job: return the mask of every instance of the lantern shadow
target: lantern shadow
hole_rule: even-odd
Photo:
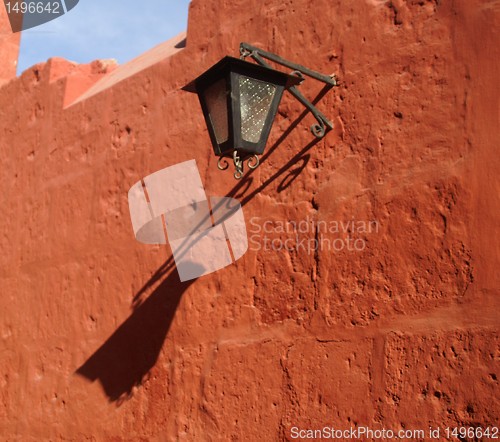
[[[132,302],[133,312],[87,361],[77,369],[75,373],[91,381],[99,381],[110,401],[119,405],[132,395],[134,387],[140,386],[147,375],[156,363],[170,328],[182,296],[197,279],[181,282],[177,273],[172,255],[152,276],[136,294]],[[274,174],[249,194],[245,196],[253,183],[252,170],[226,194],[227,198],[238,198],[242,207],[249,203],[254,197],[285,173],[289,171],[278,186],[278,192],[285,190],[293,183],[308,164],[311,155],[306,153],[321,140],[316,138],[305,146]],[[287,129],[260,160],[261,164],[267,160],[274,151],[298,125],[310,111],[306,109]],[[324,88],[313,101],[315,105],[330,88]],[[192,235],[198,231],[202,222],[193,228]],[[288,170],[302,160],[301,165],[293,170]],[[178,255],[179,259],[188,250],[187,243],[184,252]],[[144,300],[144,295],[151,290],[153,292]],[[191,237],[190,242],[197,241]],[[224,217],[219,222],[226,221]],[[201,237],[202,233],[196,233]]]
[[[300,161],[304,163],[296,169],[291,171],[281,182],[278,186],[277,191],[281,192],[290,186],[298,177],[308,163],[310,156],[306,153],[320,141],[316,139],[308,144],[300,151],[295,155],[282,167],[269,178],[263,182],[260,186],[249,194],[245,196],[240,193],[244,198],[240,201],[242,207],[245,205],[259,193],[267,187]],[[252,180],[254,178],[249,176],[245,181],[239,184],[228,193],[229,198],[230,197],[237,192],[244,186],[246,186],[246,180]]]
[[[302,161],[302,164],[288,172],[287,176],[285,176],[278,186],[277,191],[280,193],[289,187],[298,177],[302,172],[309,162],[310,158],[310,154],[305,154],[297,160],[295,164]]]
[[[139,303],[136,294],[136,304],[133,312],[129,317],[85,363],[76,370],[76,374],[84,377],[91,381],[99,381],[110,401],[120,404],[131,396],[134,387],[141,385],[145,377],[157,362],[162,347],[171,325],[177,308],[183,294],[195,280],[181,282],[177,273],[174,269],[153,291],[151,295],[143,302]],[[140,291],[145,291],[154,283],[150,280]]]

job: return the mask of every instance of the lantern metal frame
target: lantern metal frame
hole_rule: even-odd
[[[244,59],[250,56],[255,62],[264,67],[272,68],[264,59],[270,60],[275,63],[293,70],[291,74],[300,78],[302,83],[304,75],[324,83],[327,87],[327,91],[339,84],[335,75],[325,75],[298,64],[288,61],[273,53],[262,50],[243,41],[240,45],[240,58]],[[296,86],[290,86],[287,90],[302,104],[311,112],[316,119],[318,123],[311,126],[311,132],[318,138],[323,138],[327,131],[333,129],[333,123],[310,101],[298,90]]]
[[[225,57],[203,74],[182,89],[198,94],[215,154],[219,156],[218,165],[219,170],[226,170],[229,166],[228,159],[232,159],[235,169],[234,178],[242,179],[244,172],[244,161],[250,170],[258,167],[260,163],[258,155],[262,154],[274,120],[283,92],[287,90],[316,118],[317,122],[311,126],[311,132],[319,139],[323,138],[329,130],[333,129],[333,123],[309,100],[297,89],[307,76],[325,84],[325,92],[338,85],[335,75],[325,75],[298,64],[288,61],[273,53],[262,50],[243,41],[240,45],[240,59]],[[236,76],[247,76],[261,81],[268,82],[277,88],[277,96],[273,98],[264,125],[260,140],[256,143],[245,141],[241,133],[236,130],[235,126],[241,127],[241,115],[234,108],[232,101],[234,96],[239,96],[239,87],[236,81]],[[214,123],[211,119],[209,110],[206,102],[207,98],[201,95],[223,77],[231,88],[230,95],[226,97],[228,117],[228,137],[226,141],[218,140]],[[274,69],[266,60],[293,70],[290,74]],[[256,63],[249,63],[244,60],[249,57]]]

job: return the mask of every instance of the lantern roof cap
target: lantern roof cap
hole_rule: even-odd
[[[283,83],[286,89],[301,83],[302,78],[292,75],[287,74],[277,70],[252,63],[230,56],[226,56],[181,89],[193,93],[198,93],[200,88],[211,83],[229,71],[235,71],[243,75],[247,75],[268,78],[270,82],[274,81]]]

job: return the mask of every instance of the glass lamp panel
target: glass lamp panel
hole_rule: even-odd
[[[228,139],[229,134],[228,127],[228,110],[227,99],[226,80],[222,79],[209,86],[204,92],[204,96],[209,116],[214,132],[218,144],[225,143]]]
[[[253,143],[259,143],[262,132],[276,92],[276,86],[266,82],[240,75],[239,78],[240,102],[241,120],[241,134],[243,140]]]

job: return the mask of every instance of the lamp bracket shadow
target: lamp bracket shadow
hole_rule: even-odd
[[[247,43],[243,42],[240,45],[240,58],[244,59],[250,56],[256,63],[264,67],[273,68],[264,60],[269,60],[275,63],[293,70],[291,74],[296,76],[303,80],[305,75],[325,84],[326,91],[338,85],[335,75],[329,76],[320,73],[303,66],[284,59],[277,55],[260,49]],[[316,119],[318,123],[311,126],[311,131],[313,135],[320,139],[324,137],[327,130],[333,129],[333,124],[321,111],[298,90],[296,86],[292,86],[287,89],[293,96],[311,112]]]

